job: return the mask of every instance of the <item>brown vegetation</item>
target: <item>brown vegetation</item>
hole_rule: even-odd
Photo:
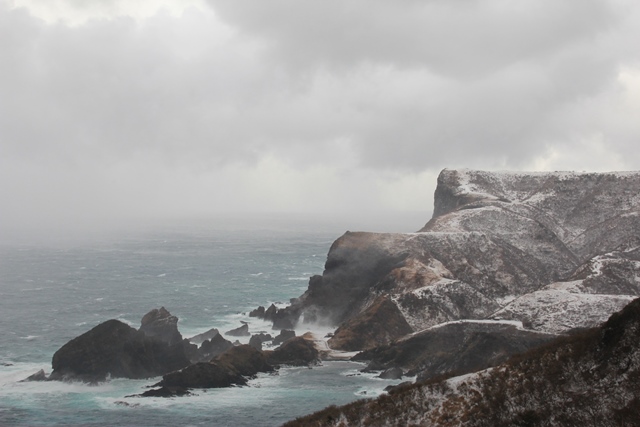
[[[631,303],[622,311],[613,315],[603,326],[560,338],[548,344],[513,358],[499,367],[483,372],[465,380],[435,380],[406,387],[374,400],[358,401],[342,407],[332,407],[286,424],[286,426],[353,426],[402,425],[495,427],[506,426],[640,426],[640,298]]]

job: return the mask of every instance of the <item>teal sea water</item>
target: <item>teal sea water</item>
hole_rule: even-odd
[[[325,362],[314,368],[283,368],[276,375],[263,374],[252,380],[248,387],[197,391],[195,396],[168,399],[124,397],[142,392],[158,379],[140,380],[115,379],[96,386],[75,383],[19,381],[41,369],[50,374],[52,354],[66,342],[108,319],[118,319],[137,328],[143,315],[153,308],[163,306],[180,319],[178,325],[183,336],[188,337],[215,327],[224,331],[240,326],[241,321],[249,322],[251,332],[271,332],[270,325],[247,316],[251,309],[274,302],[284,304],[303,293],[311,275],[321,274],[330,245],[341,233],[336,228],[281,224],[272,226],[194,226],[152,227],[75,242],[53,242],[38,244],[13,241],[0,242],[0,425],[88,425],[95,426],[142,425],[273,426],[333,404],[343,404],[359,398],[378,395],[391,382],[358,373],[363,366],[352,362]]]

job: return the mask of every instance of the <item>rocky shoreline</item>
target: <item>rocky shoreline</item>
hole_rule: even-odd
[[[164,376],[146,396],[187,396],[192,388],[243,386],[248,378],[284,365],[305,366],[324,360],[352,360],[369,363],[365,369],[398,379],[411,375],[424,382],[444,375],[472,373],[502,364],[513,356],[539,347],[560,336],[569,336],[599,325],[640,295],[640,173],[498,173],[463,170],[444,170],[438,179],[433,218],[417,233],[381,233],[347,232],[330,247],[323,274],[311,277],[306,291],[286,307],[258,307],[248,315],[272,323],[275,337],[263,331],[252,335],[247,324],[223,333],[227,336],[251,338],[248,345],[230,342],[216,328],[185,340],[177,329],[178,319],[162,307],[145,314],[138,330],[115,320],[107,321],[63,346],[54,354],[51,375],[39,373],[30,380],[77,380],[96,383],[109,377],[144,378]],[[300,325],[321,325],[333,332],[326,336],[294,336],[293,328]],[[277,347],[263,351],[264,342]]]
[[[312,335],[298,336],[291,330],[282,330],[276,337],[262,333],[252,335],[253,344],[242,344],[228,340],[215,328],[188,339],[183,338],[177,327],[178,318],[162,307],[152,310],[143,317],[138,330],[114,319],[102,323],[64,345],[54,355],[52,361],[53,372],[47,376],[43,369],[23,381],[78,381],[95,384],[114,378],[142,379],[162,376],[162,380],[140,396],[159,396],[168,397],[189,395],[189,390],[196,388],[216,388],[247,385],[247,379],[261,373],[272,372],[282,366],[310,366],[319,362],[322,354],[317,348],[317,340]],[[232,337],[249,335],[246,323],[241,326],[224,334]],[[273,342],[274,350],[262,350],[262,342]]]

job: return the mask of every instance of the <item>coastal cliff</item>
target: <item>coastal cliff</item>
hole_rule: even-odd
[[[507,330],[511,340],[523,340],[513,347],[522,350],[524,342],[540,342],[527,337],[536,332],[542,340],[577,329],[597,326],[640,294],[640,172],[594,173],[549,172],[537,173],[488,172],[467,170],[443,170],[438,178],[433,218],[417,233],[381,233],[347,232],[333,243],[329,251],[323,275],[311,277],[307,291],[288,308],[279,310],[273,318],[286,323],[323,323],[337,328],[329,343],[333,349],[355,351],[406,343],[409,336],[447,331],[440,326],[462,321],[460,328],[476,328],[479,321],[488,334],[502,337]],[[430,349],[423,348],[415,348],[413,360],[389,362],[419,374],[421,369],[414,361]]]

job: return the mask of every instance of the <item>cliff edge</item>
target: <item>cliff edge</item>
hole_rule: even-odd
[[[329,251],[323,274],[311,278],[307,291],[288,308],[281,311],[273,318],[285,323],[314,322],[328,324],[337,328],[329,343],[332,348],[352,351],[369,349],[405,341],[411,336],[457,321],[509,324],[517,330],[552,336],[600,324],[640,294],[640,172],[590,173],[554,172],[533,173],[445,170],[439,175],[432,218],[419,232],[403,234],[348,232],[334,242]]]

